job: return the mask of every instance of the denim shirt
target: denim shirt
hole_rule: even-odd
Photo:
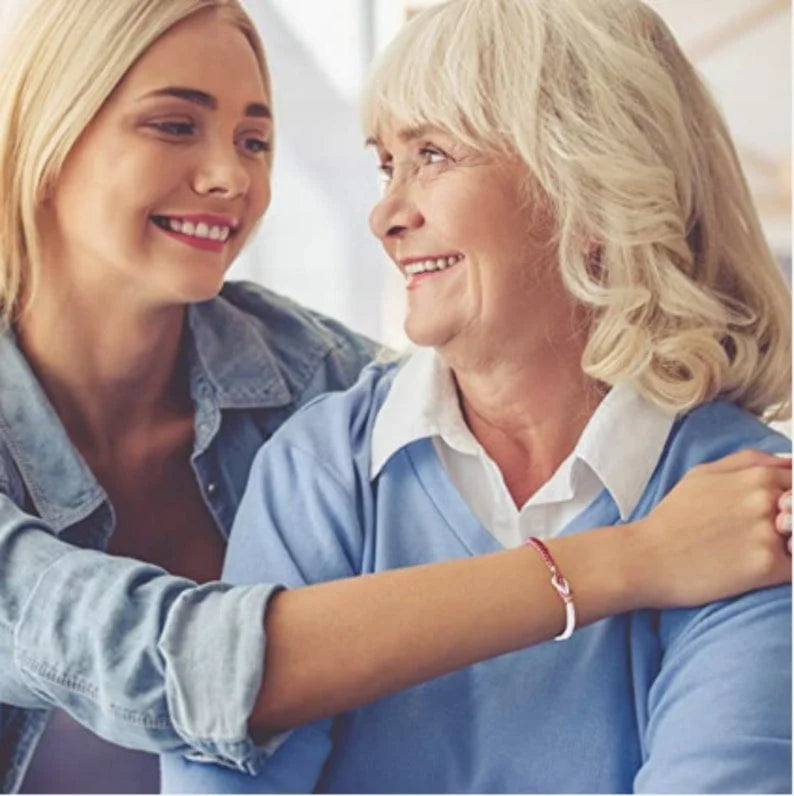
[[[247,722],[261,679],[265,640],[263,614],[276,584],[235,588],[217,582],[200,586],[149,564],[102,554],[114,530],[114,508],[70,439],[10,332],[0,337],[0,790],[17,790],[53,707],[62,708],[106,740],[147,751],[177,751],[253,773],[267,750],[256,747],[248,735]],[[308,400],[326,391],[347,388],[375,353],[374,345],[338,324],[250,283],[227,283],[218,298],[189,307],[184,338],[195,417],[195,440],[191,461],[202,496],[221,533],[227,538],[256,451],[283,421]]]

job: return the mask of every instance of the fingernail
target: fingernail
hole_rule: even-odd
[[[792,459],[792,452],[779,452],[774,454],[776,456],[780,458]]]
[[[792,495],[789,493],[781,497],[779,501],[779,506],[781,511],[790,513],[792,508]]]
[[[781,521],[780,523],[782,531],[792,531],[792,514],[788,513],[781,516]]]

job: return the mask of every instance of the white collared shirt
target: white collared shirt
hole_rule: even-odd
[[[431,438],[444,469],[483,526],[506,548],[517,546],[530,536],[553,537],[588,506],[605,487],[609,491],[625,521],[633,511],[659,459],[675,418],[641,396],[632,386],[623,383],[611,389],[591,417],[571,454],[562,462],[556,472],[519,510],[515,505],[499,469],[468,428],[462,414],[452,373],[433,349],[419,349],[402,365],[380,410],[373,429],[371,477],[376,477],[389,458],[401,448],[419,439]]]

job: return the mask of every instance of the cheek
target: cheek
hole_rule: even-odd
[[[246,201],[246,214],[251,225],[256,223],[268,209],[271,201],[271,175],[269,166],[262,164],[255,167],[249,168],[249,186]]]
[[[271,201],[271,186],[269,172],[266,176],[260,178],[253,184],[252,193],[252,207],[257,218],[261,217],[268,209]]]

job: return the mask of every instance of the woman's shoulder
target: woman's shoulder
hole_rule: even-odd
[[[757,417],[728,401],[716,400],[701,405],[678,418],[671,431],[657,472],[667,481],[675,482],[689,469],[699,464],[709,462],[743,449],[751,448],[773,453],[787,453],[791,451],[791,440]]]
[[[355,383],[344,391],[328,392],[313,399],[304,406],[278,430],[277,436],[295,443],[315,445],[325,439],[333,438],[336,433],[344,436],[349,448],[357,449],[367,444],[375,419],[387,396],[396,372],[399,368],[400,361],[374,361],[363,369]]]
[[[723,400],[716,400],[701,405],[682,416],[677,423],[673,433],[680,443],[693,447],[703,446],[710,452],[718,448],[722,451],[717,455],[722,456],[732,451],[747,447],[754,447],[772,452],[784,452],[791,449],[791,440],[762,420],[733,403]]]
[[[251,282],[227,282],[217,297],[191,307],[191,326],[204,360],[210,360],[214,355],[222,361],[216,369],[225,372],[261,374],[267,365],[275,369],[288,387],[295,406],[299,406],[321,392],[346,388],[354,382],[363,366],[375,356],[378,348],[372,341],[339,323],[292,300]],[[230,361],[235,361],[237,366],[230,368]]]
[[[306,307],[291,299],[250,281],[231,281],[225,283],[216,301],[224,303],[232,307],[262,333],[276,350],[294,348],[296,344],[324,349],[335,348],[353,345],[367,349],[370,360],[374,356],[377,346],[369,339],[330,317]]]
[[[289,456],[295,453],[322,464],[324,469],[332,470],[344,480],[367,478],[370,468],[372,431],[378,414],[387,396],[395,374],[400,365],[400,361],[372,362],[364,368],[356,382],[346,390],[322,394],[305,405],[283,424],[263,448],[266,456],[278,455],[276,449]]]

